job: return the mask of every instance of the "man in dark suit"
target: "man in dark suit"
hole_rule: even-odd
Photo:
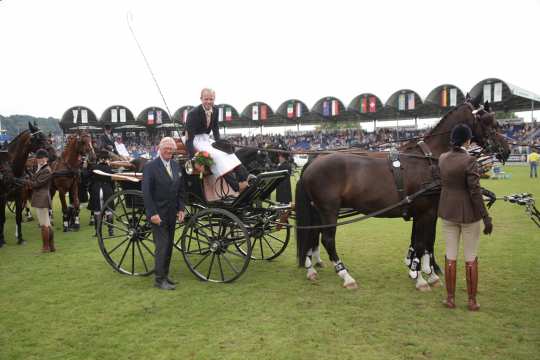
[[[161,140],[159,147],[159,156],[145,165],[143,171],[143,180],[142,189],[146,214],[152,225],[153,235],[155,246],[155,287],[165,290],[175,290],[175,283],[168,276],[174,238],[176,219],[182,223],[184,219],[184,187],[180,169],[177,163],[171,160],[176,144],[172,138],[166,137]]]
[[[243,191],[248,185],[247,181],[249,174],[236,155],[227,153],[217,149],[212,146],[215,141],[220,140],[218,117],[218,109],[214,106],[215,92],[211,89],[204,88],[201,92],[201,104],[193,109],[188,114],[186,124],[186,145],[189,157],[192,158],[197,151],[207,151],[213,159],[214,163],[211,167],[212,174],[217,177],[223,177],[228,184],[236,191]],[[214,139],[208,138],[211,131]]]
[[[112,133],[112,129],[110,125],[106,124],[104,128],[104,132],[105,133],[100,136],[99,147],[100,149],[105,150],[111,151],[118,155],[118,151],[117,151]]]

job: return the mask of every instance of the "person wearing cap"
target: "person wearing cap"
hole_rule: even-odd
[[[110,125],[106,124],[104,127],[104,133],[100,137],[99,145],[99,149],[111,151],[118,155],[119,155],[118,151],[115,144],[114,138],[112,134],[112,129]]]
[[[101,214],[102,207],[105,201],[110,198],[113,194],[114,185],[111,177],[96,174],[92,171],[90,190],[89,208],[93,213],[94,220],[93,222],[96,232],[95,236],[97,236],[97,228],[100,217],[103,215],[105,216],[104,223],[107,224],[109,236],[114,236],[113,225],[112,209],[105,209],[105,214]],[[97,160],[97,164],[93,166],[92,170],[98,170],[107,173],[112,173],[112,169],[109,164],[110,156],[108,151],[102,150],[98,153]]]
[[[484,224],[484,234],[488,235],[492,233],[493,228],[492,221],[484,204],[479,180],[480,176],[479,167],[475,157],[468,154],[467,147],[471,144],[472,133],[469,127],[463,124],[457,124],[451,132],[451,150],[441,155],[439,159],[439,164],[442,189],[439,202],[438,215],[441,219],[442,225],[442,232],[445,239],[446,247],[445,274],[447,297],[443,304],[450,309],[455,308],[455,296],[456,270],[459,241],[463,241],[466,280],[468,295],[468,309],[476,312],[480,307],[476,299],[478,280],[478,259],[477,254],[482,220]]]
[[[44,149],[39,149],[36,153],[37,170],[31,179],[30,183],[32,190],[31,205],[35,210],[41,231],[42,243],[42,252],[54,252],[55,250],[54,235],[50,220],[49,209],[51,207],[50,184],[52,176],[52,172],[48,164],[48,152]]]

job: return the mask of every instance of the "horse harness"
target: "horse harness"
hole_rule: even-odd
[[[411,154],[407,154],[401,153],[397,150],[393,149],[389,153],[388,157],[390,168],[393,175],[400,202],[404,202],[402,209],[402,216],[405,221],[409,221],[411,217],[410,210],[410,204],[413,202],[414,198],[406,194],[404,183],[403,168],[401,163],[400,156],[411,157],[419,157]],[[429,164],[433,181],[427,184],[432,184],[439,181],[439,174],[438,167],[436,163],[438,159],[434,157],[428,145],[423,141],[419,141],[417,145],[423,153],[419,158],[427,159]],[[433,186],[428,186],[429,190],[433,193]],[[425,182],[423,185],[427,185]],[[423,195],[429,195],[429,193]]]

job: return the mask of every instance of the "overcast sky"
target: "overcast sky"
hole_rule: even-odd
[[[485,78],[497,77],[540,95],[540,1],[433,1],[296,1],[292,0],[252,1],[152,1],[0,0],[0,115],[19,114],[60,117],[72,105],[86,105],[99,116],[110,105],[121,104],[130,108],[136,115],[146,107],[164,105],[128,28],[126,14],[131,11],[133,27],[163,91],[171,112],[184,105],[198,105],[200,88],[209,86],[217,91],[216,103],[229,103],[241,111],[252,101],[265,101],[275,110],[284,101],[291,98],[303,100],[310,107],[320,98],[330,95],[338,97],[347,105],[358,93],[373,92],[385,102],[392,93],[403,88],[415,90],[423,99],[435,87],[444,83],[455,84],[465,92]]]

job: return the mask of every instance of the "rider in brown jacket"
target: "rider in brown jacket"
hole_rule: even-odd
[[[36,153],[36,157],[38,165],[38,169],[32,178],[31,183],[32,191],[31,204],[35,209],[41,230],[41,234],[43,243],[42,252],[46,252],[55,251],[53,230],[51,226],[49,214],[49,209],[51,206],[51,199],[49,190],[52,173],[50,168],[47,163],[48,161],[48,155],[47,151],[43,149],[39,149]]]
[[[466,148],[470,145],[472,134],[468,126],[459,124],[452,130],[451,137],[452,149],[440,156],[439,160],[442,188],[439,205],[438,214],[442,221],[442,229],[446,243],[445,277],[447,292],[447,298],[443,303],[449,308],[455,308],[456,262],[460,238],[463,240],[468,298],[468,308],[472,311],[478,310],[480,306],[476,301],[476,297],[478,281],[478,264],[477,251],[479,243],[481,220],[484,224],[484,234],[492,234],[492,223],[483,201],[479,179],[479,168],[475,158],[468,153]]]

